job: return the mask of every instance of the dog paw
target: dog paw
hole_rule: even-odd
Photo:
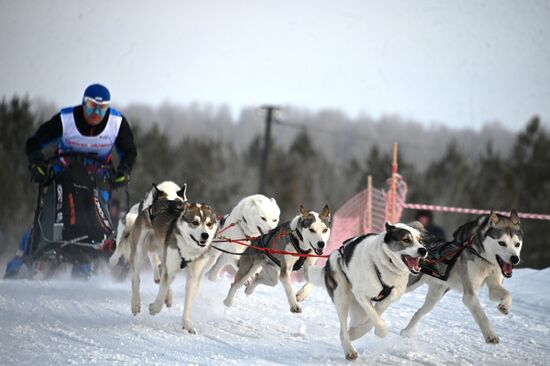
[[[184,321],[182,325],[182,329],[186,330],[189,334],[196,335],[197,333],[196,329],[195,329],[190,321]]]
[[[401,330],[400,335],[403,337],[412,337],[415,333],[415,329],[413,328],[408,328],[408,327]]]
[[[486,343],[493,344],[498,344],[500,341],[498,336],[494,334],[490,334],[492,335],[488,335],[485,339]]]
[[[384,323],[380,326],[375,328],[375,332],[374,330],[375,335],[381,338],[385,337],[388,335],[388,331]]]
[[[246,286],[245,290],[245,294],[247,295],[251,295],[253,293],[255,286],[252,286],[252,284],[248,284],[250,285]]]
[[[301,313],[302,311],[301,307],[297,305],[293,305],[292,307],[291,305],[290,311],[293,313]]]
[[[497,307],[498,310],[505,315],[509,315],[508,314],[510,310],[510,306],[509,305],[504,303],[500,303]]]
[[[346,356],[345,354],[346,359],[351,361],[357,359],[358,355],[358,353],[354,350],[353,350],[346,352]]]
[[[141,304],[138,302],[132,302],[131,310],[133,315],[135,316],[140,313],[141,309]]]
[[[233,304],[233,300],[228,298],[226,298],[223,302],[226,307],[231,307]]]
[[[303,291],[299,291],[296,295],[296,299],[298,302],[302,302],[306,299],[307,295]]]
[[[162,307],[162,304],[161,306],[157,306],[155,303],[151,303],[150,305],[149,303],[149,311],[150,315],[154,315],[160,312]]]

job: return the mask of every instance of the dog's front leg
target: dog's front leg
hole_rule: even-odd
[[[341,344],[344,350],[346,359],[351,360],[355,360],[358,356],[358,354],[351,343],[350,336],[347,327],[348,327],[349,299],[348,292],[340,288],[342,286],[338,286],[336,290],[334,298],[334,303],[336,307],[340,323],[340,333],[339,333]]]
[[[296,296],[297,301],[300,302],[304,301],[310,294],[313,290],[314,289],[314,285],[310,282],[309,271],[310,267],[315,265],[317,258],[309,258],[305,261],[304,266],[304,275],[306,282],[303,287],[299,290]]]
[[[408,324],[405,328],[401,330],[400,335],[406,337],[411,337],[415,332],[418,324],[421,319],[427,314],[434,309],[449,289],[447,286],[439,284],[430,283],[423,305],[416,312],[411,319]]]
[[[495,333],[491,326],[489,321],[480,303],[478,295],[479,293],[479,288],[474,289],[471,283],[465,282],[464,287],[463,302],[470,311],[481,330],[486,342],[489,343],[495,344],[499,343],[499,337]]]
[[[202,281],[203,271],[208,261],[209,256],[203,256],[188,265],[188,274],[186,284],[186,288],[184,308],[182,323],[182,328],[186,330],[191,334],[196,334],[196,331],[193,327],[191,319],[191,314],[193,302],[194,299]]]
[[[160,283],[157,296],[154,302],[149,305],[149,311],[152,316],[160,312],[163,306],[169,288],[180,268],[181,258],[177,249],[171,248],[166,248],[163,255],[164,257],[161,264]]]
[[[492,301],[496,301],[501,300],[497,307],[499,311],[506,315],[508,314],[511,308],[512,304],[512,297],[509,291],[504,288],[501,283],[502,279],[495,276],[489,276],[487,279],[487,283],[489,290],[489,296]]]
[[[369,322],[373,324],[375,329],[374,333],[379,337],[383,337],[387,336],[388,332],[383,319],[382,320],[377,311],[372,304],[369,296],[361,291],[353,291],[353,287],[352,289],[358,302],[363,309],[369,318]]]
[[[349,327],[349,333],[351,340],[355,340],[361,337],[370,331],[373,327],[373,323],[370,317],[367,317],[366,321],[362,323]],[[375,309],[379,317],[383,316],[382,315],[393,302],[398,300],[398,296],[394,294],[397,292],[393,292],[383,300],[376,303]]]
[[[154,282],[158,284],[160,281],[160,271],[159,269],[161,261],[157,252],[153,250],[154,251],[148,251],[148,255],[151,266],[153,268],[154,278]]]
[[[142,257],[144,250],[142,244],[148,235],[145,231],[140,231],[136,228],[135,230],[132,230],[130,238],[131,247],[130,258],[129,257],[132,271],[132,292],[131,309],[134,316],[138,314],[141,310],[140,280],[140,272],[142,261]]]
[[[290,307],[290,311],[293,313],[301,313],[301,307],[298,305],[295,292],[292,286],[291,277],[292,268],[293,264],[289,265],[287,262],[287,265],[281,265],[281,271],[279,277],[280,281],[284,287],[285,291]]]

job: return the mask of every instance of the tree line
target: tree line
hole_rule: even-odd
[[[462,148],[458,140],[450,140],[444,153],[427,162],[417,164],[413,149],[399,156],[399,170],[409,186],[407,201],[484,209],[508,210],[515,208],[521,212],[550,213],[550,136],[538,117],[533,117],[515,137],[508,152],[497,151],[490,139],[475,156]],[[211,204],[219,214],[227,213],[244,196],[257,193],[263,137],[257,133],[246,146],[236,146],[232,140],[219,134],[197,136],[191,133],[175,139],[166,129],[157,124],[145,129],[145,121],[139,121],[139,114],[131,120],[139,156],[133,171],[129,188],[131,203],[139,201],[154,181],[172,180],[180,184],[187,183],[189,199]],[[295,216],[301,203],[308,209],[319,210],[327,203],[334,212],[349,198],[366,186],[367,176],[372,175],[375,186],[382,186],[391,173],[391,144],[371,144],[371,148],[362,155],[344,160],[316,143],[319,131],[305,126],[282,141],[276,133],[272,140],[268,168],[267,196],[275,197],[282,211],[282,220]],[[36,130],[43,117],[33,109],[28,99],[15,96],[9,99],[3,98],[0,108],[0,177],[3,183],[0,187],[2,202],[0,206],[0,253],[11,254],[15,249],[24,230],[32,221],[36,200],[36,188],[30,181],[24,149],[26,139]],[[524,244],[522,255],[523,265],[538,268],[550,266],[550,248],[546,242],[550,229],[547,221],[523,220]],[[436,222],[446,228],[448,239],[454,229],[474,217],[461,214],[435,214]],[[413,219],[415,213],[405,210],[404,221]]]

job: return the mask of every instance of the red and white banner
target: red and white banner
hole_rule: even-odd
[[[477,209],[446,206],[412,203],[402,203],[403,208],[413,209],[418,210],[427,210],[443,212],[461,213],[482,215],[483,214],[489,214],[490,210]],[[524,213],[518,213],[519,218],[542,220],[550,220],[550,215],[546,214]],[[509,215],[509,212],[505,211],[494,211],[500,214]]]

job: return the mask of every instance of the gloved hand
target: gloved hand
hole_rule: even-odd
[[[45,161],[43,154],[39,151],[32,153],[29,157],[29,169],[31,174],[31,178],[33,182],[40,183],[44,183],[47,179],[48,171],[48,167]]]
[[[130,179],[130,176],[126,169],[124,169],[121,165],[117,170],[117,171],[111,180],[111,185],[114,189],[122,187],[128,184]]]

